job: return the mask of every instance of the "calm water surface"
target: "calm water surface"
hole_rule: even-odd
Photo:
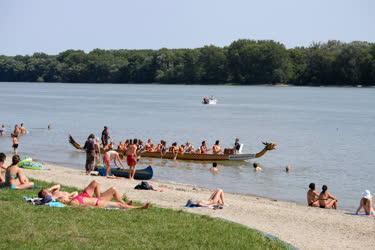
[[[375,130],[375,89],[345,88],[271,87],[209,86],[127,85],[64,84],[14,83],[0,83],[0,123],[6,123],[8,131],[17,123],[23,122],[30,130],[30,134],[21,138],[20,151],[25,155],[75,168],[84,168],[84,154],[76,152],[67,142],[69,132],[82,143],[89,134],[93,132],[99,136],[104,124],[110,127],[112,136],[117,141],[129,138],[152,138],[155,142],[161,139],[183,143],[189,140],[197,146],[204,138],[211,144],[218,138],[225,147],[231,145],[236,136],[245,144],[245,152],[257,152],[262,149],[261,141],[273,141],[279,143],[279,150],[271,152],[256,160],[265,166],[264,172],[255,173],[252,168],[252,161],[233,164],[220,165],[220,174],[214,176],[208,171],[209,164],[175,161],[142,159],[139,166],[153,164],[156,179],[187,183],[211,188],[220,187],[229,192],[252,194],[304,203],[307,187],[310,182],[315,182],[319,188],[323,184],[327,184],[331,192],[338,196],[342,207],[346,209],[353,209],[357,206],[362,190],[369,189],[375,193],[375,156],[374,152]],[[220,100],[216,106],[202,105],[201,98],[205,95],[215,95]],[[0,151],[10,153],[11,140],[8,136],[0,139]],[[287,164],[294,166],[292,172],[288,174],[283,171]],[[45,129],[50,122],[53,130]]]

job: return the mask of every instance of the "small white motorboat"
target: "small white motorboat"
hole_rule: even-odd
[[[215,97],[211,96],[212,97],[203,97],[202,103],[205,104],[213,105],[217,104],[217,99]]]

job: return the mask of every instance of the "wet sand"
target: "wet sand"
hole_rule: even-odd
[[[44,164],[49,170],[38,171],[34,170],[26,170],[27,176],[37,179],[80,188],[84,188],[91,180],[97,180],[101,182],[104,188],[114,186],[127,195],[130,199],[142,202],[150,202],[159,207],[176,209],[194,213],[207,215],[239,223],[277,237],[301,249],[375,249],[375,239],[372,235],[375,231],[375,217],[349,215],[346,211],[339,211],[312,208],[291,202],[287,202],[251,196],[226,193],[225,200],[226,206],[220,210],[214,210],[206,208],[183,208],[187,200],[192,199],[197,200],[208,199],[213,190],[175,183],[150,181],[154,186],[164,189],[164,192],[137,190],[133,188],[141,181],[132,181],[123,178],[113,179],[96,176],[86,176],[83,171],[51,164]]]

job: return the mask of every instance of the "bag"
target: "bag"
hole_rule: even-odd
[[[141,183],[136,186],[135,185],[135,189],[142,190],[153,190],[153,188],[148,182],[144,181],[141,182]]]

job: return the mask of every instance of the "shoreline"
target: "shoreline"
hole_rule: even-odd
[[[86,176],[82,170],[62,166],[56,164],[46,163],[45,167],[50,170],[25,170],[26,175],[30,178],[59,183],[63,185],[84,188],[91,180],[99,180],[104,188],[114,186],[134,200],[142,202],[150,202],[158,207],[167,208],[200,214],[231,221],[276,237],[298,248],[305,249],[317,249],[348,248],[352,249],[371,248],[375,246],[375,240],[372,236],[375,229],[375,218],[369,218],[365,216],[353,216],[342,210],[328,210],[308,207],[297,203],[241,194],[225,193],[226,206],[221,210],[214,210],[206,208],[185,208],[186,201],[190,199],[199,200],[208,198],[213,190],[193,185],[162,181],[148,181],[153,185],[162,188],[164,192],[137,190],[133,189],[140,181],[132,181],[123,178],[113,179],[97,176]],[[8,163],[11,157],[7,157]]]

